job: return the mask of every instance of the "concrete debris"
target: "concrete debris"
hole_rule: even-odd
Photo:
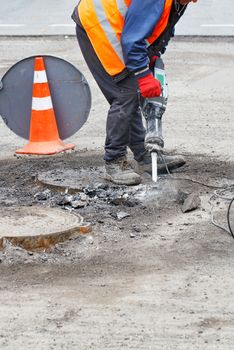
[[[201,204],[201,200],[199,194],[196,192],[192,192],[194,193],[189,194],[185,200],[184,201],[182,208],[182,212],[184,213],[197,209]]]
[[[63,205],[70,204],[73,200],[73,196],[71,195],[66,195],[63,199]]]
[[[108,190],[109,188],[109,184],[105,183],[100,183],[96,185],[96,188],[99,189]]]
[[[176,199],[177,203],[183,205],[186,198],[188,197],[189,193],[185,192],[180,189],[179,189],[177,194],[177,198]]]
[[[49,199],[51,196],[51,191],[48,189],[47,189],[42,192],[38,192],[34,195],[35,196],[33,197],[39,201],[43,201]]]
[[[80,192],[78,196],[81,201],[89,201],[89,196],[88,196],[84,193],[81,192],[81,194]]]
[[[177,194],[177,198],[176,199],[177,203],[181,204],[182,206],[182,211],[183,213],[191,211],[196,209],[200,206],[201,202],[201,200],[199,194],[196,192],[190,193],[179,190]]]
[[[122,211],[118,212],[116,215],[118,220],[121,220],[125,218],[130,216],[130,214],[126,212]]]
[[[135,226],[132,226],[133,231],[139,233],[141,232],[141,229],[139,227],[134,225]]]
[[[39,192],[34,195],[34,198],[39,201],[43,201],[50,200],[52,205],[58,205],[63,207],[67,209],[76,209],[83,208],[93,203],[95,205],[103,203],[109,205],[120,206],[133,207],[139,204],[139,200],[135,198],[139,189],[131,189],[127,186],[112,186],[108,184],[103,184],[101,183],[94,186],[90,186],[82,188],[81,192],[75,194],[63,193],[53,192],[48,189],[42,192]]]
[[[78,200],[73,200],[72,202],[71,200],[71,204],[72,208],[76,209],[81,208],[85,208],[83,207],[87,206],[87,202],[86,201]]]
[[[40,259],[42,263],[44,263],[48,261],[48,258],[46,254],[44,254],[40,256]]]
[[[85,192],[83,193],[87,195],[91,198],[95,198],[93,197],[97,196],[97,190],[93,188],[89,187],[85,187],[87,188],[84,188],[83,192]]]
[[[94,240],[92,236],[88,236],[87,239],[88,244],[93,245],[94,244]]]
[[[74,208],[74,209],[86,207],[89,203],[89,197],[83,193],[81,193],[77,195],[66,195],[68,194],[63,195],[61,194],[56,197],[56,195],[54,196],[55,204],[59,205],[60,206],[64,206]]]

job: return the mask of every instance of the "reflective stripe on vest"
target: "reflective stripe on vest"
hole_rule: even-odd
[[[120,40],[124,25],[124,20],[127,10],[131,3],[131,0],[81,0],[78,6],[78,11],[81,22],[87,34],[98,57],[107,72],[112,76],[117,74],[124,70],[125,66],[124,62],[122,49]],[[156,26],[151,36],[147,40],[148,46],[157,39],[166,27],[168,21],[173,0],[165,0],[164,10],[159,21]]]
[[[169,18],[173,1],[171,0],[167,0],[165,1],[164,10],[151,36],[147,40],[148,43],[151,44],[158,38],[165,29],[167,25]]]

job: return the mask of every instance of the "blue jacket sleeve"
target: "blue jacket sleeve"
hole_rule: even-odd
[[[147,45],[145,39],[149,37],[152,33],[156,25],[160,18],[164,8],[165,0],[132,0],[131,4],[126,14],[124,26],[123,31],[121,37],[121,41],[124,59],[126,67],[131,71],[137,72],[147,67],[149,60],[147,54]]]

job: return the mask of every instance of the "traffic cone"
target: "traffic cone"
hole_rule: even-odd
[[[28,144],[15,152],[18,154],[29,154],[48,155],[58,153],[76,147],[72,144],[64,144],[62,140],[60,139],[57,126],[56,119],[52,103],[49,86],[46,73],[43,57],[36,57],[35,59],[34,80],[33,85],[32,108],[30,126],[30,135]]]

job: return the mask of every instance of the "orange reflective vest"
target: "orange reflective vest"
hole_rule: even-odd
[[[126,68],[124,62],[122,49],[120,40],[124,25],[124,19],[129,6],[130,6],[132,0],[81,0],[78,6],[78,12],[80,20],[87,34],[98,57],[105,69],[112,77],[122,72]],[[165,0],[164,10],[151,36],[146,39],[148,45],[152,44],[161,34],[166,27],[168,22],[173,0]]]

